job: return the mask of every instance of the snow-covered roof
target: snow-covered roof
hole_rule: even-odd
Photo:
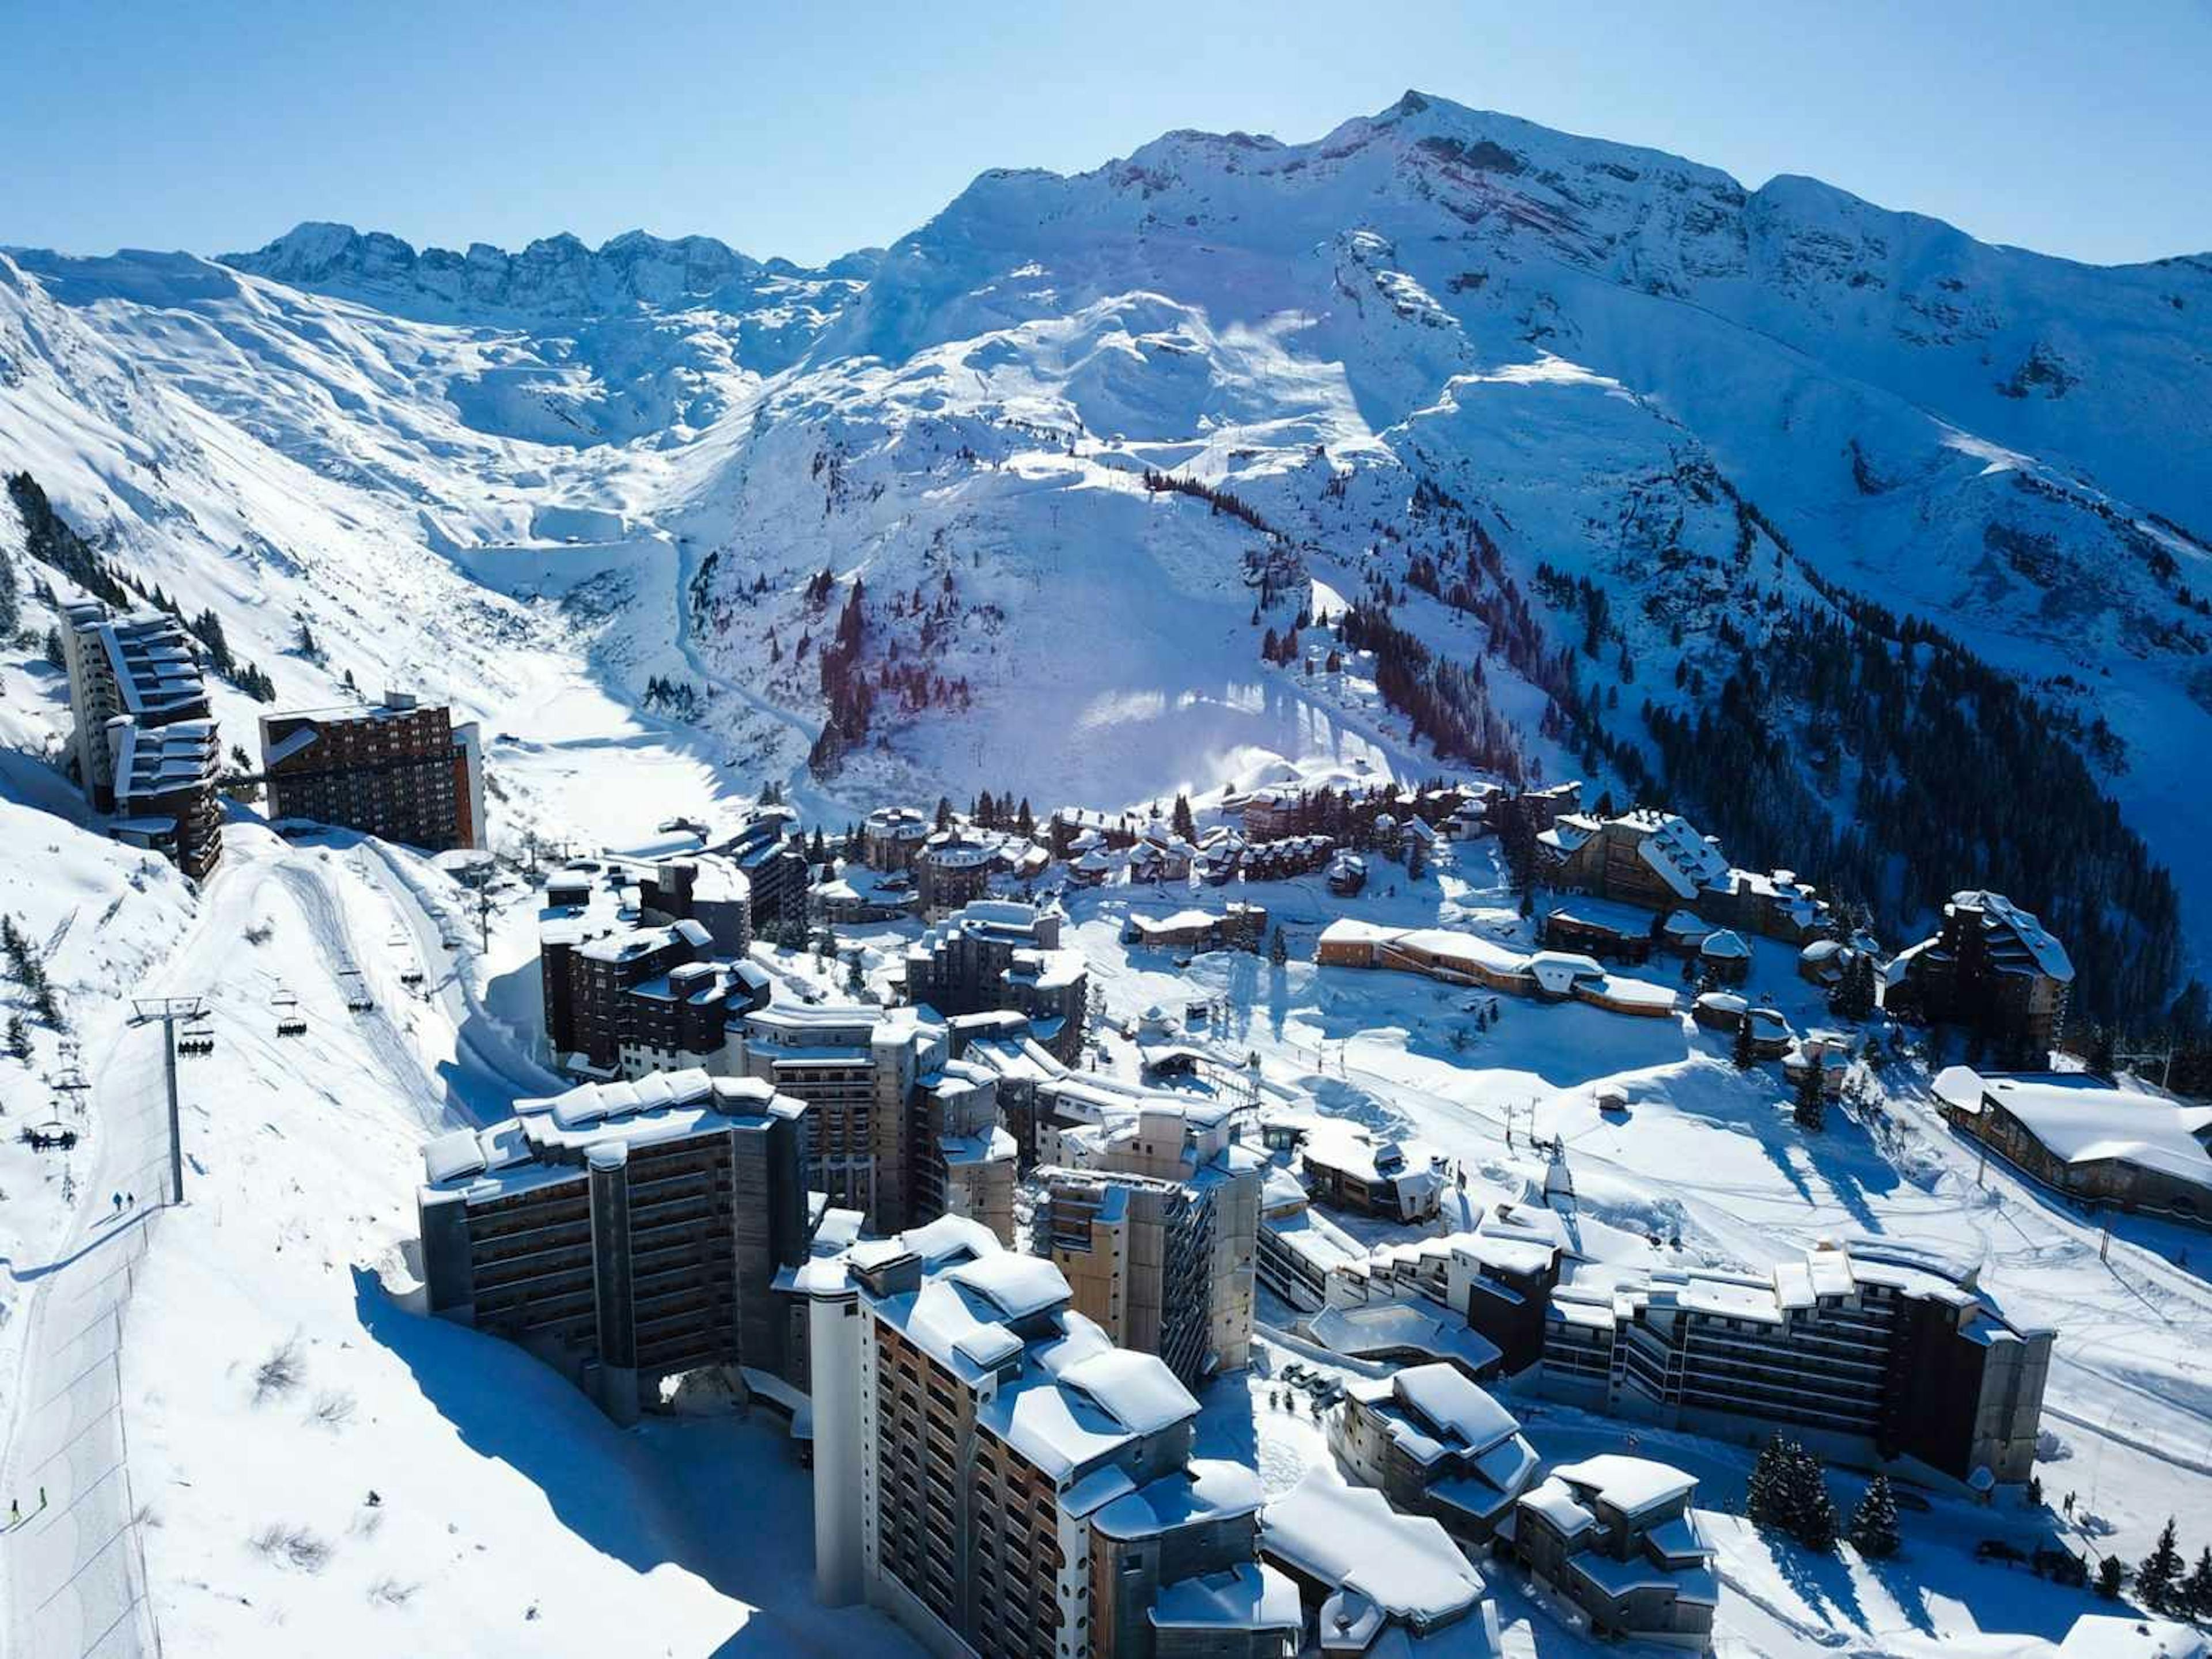
[[[1304,1614],[1296,1583],[1267,1564],[1245,1563],[1219,1572],[1184,1578],[1161,1588],[1149,1615],[1155,1630],[1277,1630],[1294,1633],[1303,1627]]]
[[[2138,1614],[2116,1615],[2086,1613],[2080,1615],[2057,1649],[2057,1659],[2206,1659],[2212,1655],[2212,1638],[2180,1623]]]
[[[1494,1370],[1501,1358],[1500,1351],[1460,1317],[1446,1317],[1440,1305],[1424,1296],[1414,1296],[1341,1307],[1328,1305],[1310,1316],[1307,1326],[1313,1341],[1353,1359],[1382,1357],[1409,1352],[1423,1354],[1436,1361],[1455,1361],[1480,1374]]]
[[[1265,1497],[1258,1474],[1250,1465],[1222,1460],[1193,1459],[1185,1468],[1122,1493],[1094,1511],[1093,1528],[1106,1535],[1125,1540],[1152,1536],[1197,1522],[1256,1513]]]
[[[1555,1477],[1548,1479],[1521,1496],[1519,1504],[1540,1515],[1562,1534],[1571,1538],[1595,1525],[1595,1516],[1565,1483]]]
[[[1952,895],[1951,908],[1978,910],[1993,964],[2000,972],[2036,972],[2070,983],[2075,974],[2066,951],[2034,915],[2001,894],[1985,890],[1965,890]]]
[[[1328,1470],[1315,1470],[1290,1492],[1269,1503],[1262,1511],[1261,1548],[1301,1574],[1370,1601],[1389,1620],[1431,1626],[1451,1621],[1474,1607],[1484,1594],[1484,1581],[1437,1520],[1398,1513],[1378,1490],[1340,1484]],[[1324,1638],[1331,1613],[1323,1607]]]
[[[1985,1101],[1993,1101],[2012,1115],[2051,1154],[2069,1165],[2111,1161],[2135,1164],[2212,1190],[2212,1106],[2186,1107],[2157,1095],[2106,1085],[2082,1073],[2004,1074],[1984,1076],[1965,1066],[1953,1066],[1938,1075],[1933,1086],[1939,1098],[1969,1115],[1980,1112]]]
[[[1685,1498],[1695,1491],[1696,1480],[1681,1470],[1654,1460],[1609,1453],[1557,1468],[1553,1476],[1579,1492],[1607,1504],[1632,1518]]]
[[[1031,1351],[1038,1364],[1024,1367],[1022,1377],[999,1390],[978,1412],[978,1422],[1055,1481],[1063,1481],[1081,1468],[1112,1455],[1134,1437],[1156,1432],[1196,1415],[1197,1403],[1158,1357],[1117,1348],[1086,1319],[1066,1315],[1067,1338]]]

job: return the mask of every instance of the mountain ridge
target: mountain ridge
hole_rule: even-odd
[[[1084,173],[988,170],[927,222],[841,276],[753,260],[711,239],[546,237],[517,254],[417,252],[395,238],[313,225],[252,256],[21,257],[26,282],[139,380],[134,422],[185,411],[218,476],[258,446],[318,472],[343,506],[559,629],[619,696],[657,698],[750,768],[848,801],[1020,788],[1108,804],[1304,767],[1418,775],[1450,757],[1642,789],[1697,811],[1672,721],[1708,711],[1748,647],[1777,649],[1868,599],[1944,627],[2031,696],[2201,908],[2212,891],[2212,812],[2190,789],[2191,745],[2212,742],[2212,286],[2197,260],[2102,269],[2014,250],[1788,175],[1750,192],[1717,168],[1417,95],[1308,143],[1179,131]],[[1760,685],[1753,702],[1785,750],[1746,757],[1769,799],[1730,849],[1870,886],[1892,913],[1925,902],[1848,835],[1882,792],[1940,780],[1863,776],[1849,714]],[[164,548],[173,592],[224,567],[234,534],[191,529],[162,481],[118,468],[92,425],[106,391],[84,382],[81,456],[59,445],[54,497],[108,534]],[[1262,647],[1309,611],[1358,605],[1369,638],[1430,653],[1426,690],[1331,681]],[[2090,837],[2072,856],[2117,870],[2138,855]],[[319,557],[347,555],[319,519]]]

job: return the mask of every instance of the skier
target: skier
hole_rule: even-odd
[[[115,1214],[119,1216],[123,1207],[123,1197],[121,1193],[118,1191],[111,1195]]]
[[[135,1209],[136,1200],[134,1193],[130,1193],[125,1194],[125,1205],[127,1208]]]

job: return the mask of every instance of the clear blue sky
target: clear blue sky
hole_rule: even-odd
[[[639,0],[623,6],[204,0],[0,0],[9,62],[0,100],[0,242],[89,252],[130,246],[214,252],[257,246],[303,218],[337,219],[427,244],[520,243],[564,228],[595,243],[627,228],[715,234],[750,252],[814,261],[914,228],[987,167],[1091,167],[1173,126],[1263,131],[1295,142],[1387,105],[1409,87],[1574,131],[1667,149],[1728,169],[1753,187],[1778,172],[1813,174],[1886,205],[1941,216],[1983,237],[2103,263],[2212,249],[2212,0],[2128,0],[2118,6],[1973,0],[1582,4],[1276,0],[1097,0],[1085,7],[946,0],[802,5]]]

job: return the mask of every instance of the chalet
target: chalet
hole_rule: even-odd
[[[1368,1130],[1340,1119],[1319,1119],[1306,1126],[1299,1146],[1305,1182],[1314,1200],[1335,1208],[1397,1222],[1423,1221],[1439,1213],[1445,1181],[1435,1158],[1422,1152],[1409,1159],[1406,1145],[1395,1140],[1379,1140]]]
[[[1718,845],[1675,814],[1641,810],[1609,818],[1566,812],[1536,836],[1541,872],[1547,883],[1556,888],[1669,913],[1686,908],[1715,925],[1799,943],[1827,931],[1831,920],[1827,904],[1789,870],[1764,874],[1732,868]]]
[[[2150,1213],[2201,1226],[2212,1226],[2212,1106],[2188,1106],[2137,1090],[2109,1085],[2082,1073],[1988,1074],[1957,1065],[1938,1074],[1934,1089],[1947,1121],[2045,1185],[2087,1202]]]
[[[1182,910],[1165,916],[1130,915],[1124,934],[1125,941],[1152,949],[1176,949],[1197,952],[1231,949],[1256,951],[1266,938],[1269,915],[1264,907],[1236,901],[1218,914],[1194,908]]]
[[[1068,880],[1072,885],[1080,888],[1092,888],[1104,885],[1117,871],[1116,861],[1101,847],[1094,847],[1070,861],[1068,867]]]
[[[1892,965],[1884,1006],[1935,1022],[1960,1024],[1980,1033],[2005,1062],[2036,1066],[2045,1062],[2063,1024],[2074,971],[2065,950],[2033,915],[1994,891],[1961,890],[1948,901],[1940,933],[1900,953]]]
[[[1722,929],[1708,934],[1698,946],[1698,963],[1701,975],[1719,984],[1741,985],[1748,979],[1753,957],[1748,945],[1733,930]]]
[[[1297,831],[1302,801],[1297,791],[1285,789],[1265,788],[1254,791],[1243,801],[1242,823],[1245,836],[1255,842],[1278,839]]]
[[[1395,929],[1342,917],[1325,928],[1318,939],[1315,961],[1320,965],[1409,971],[1451,984],[1471,986],[1549,1001],[1579,1000],[1621,1013],[1663,1018],[1675,1011],[1675,996],[1671,988],[1608,972],[1587,955],[1547,951],[1530,956],[1472,933],[1449,929]]]
[[[1129,856],[1130,881],[1140,884],[1187,884],[1198,851],[1188,842],[1160,825],[1153,825],[1138,842]]]
[[[1808,1069],[1817,1068],[1824,1097],[1840,1098],[1851,1060],[1848,1043],[1839,1033],[1809,1033],[1799,1039],[1782,1058],[1784,1080],[1795,1088]]]
[[[1368,876],[1365,859],[1348,852],[1337,854],[1329,864],[1327,879],[1329,892],[1339,896],[1355,896],[1364,889]]]
[[[1055,811],[1048,825],[1048,835],[1054,856],[1066,860],[1072,856],[1080,838],[1087,835],[1097,838],[1091,844],[1102,846],[1110,851],[1125,851],[1135,846],[1139,837],[1136,823],[1126,814],[1113,814],[1092,809],[1065,806]]]
[[[1653,914],[1631,904],[1571,894],[1544,915],[1541,925],[1542,941],[1548,948],[1640,963],[1649,959],[1654,949]]]
[[[1514,1554],[1535,1577],[1586,1613],[1595,1634],[1709,1649],[1718,1594],[1713,1553],[1690,1506],[1697,1482],[1669,1465],[1618,1454],[1605,1454],[1555,1469],[1544,1482],[1519,1498],[1515,1514]]]
[[[1850,946],[1832,939],[1821,939],[1808,943],[1798,954],[1797,970],[1799,976],[1812,984],[1832,990],[1840,985],[1857,953]]]
[[[1335,843],[1326,836],[1305,835],[1247,845],[1241,863],[1242,872],[1248,881],[1286,879],[1319,871],[1328,864]]]

